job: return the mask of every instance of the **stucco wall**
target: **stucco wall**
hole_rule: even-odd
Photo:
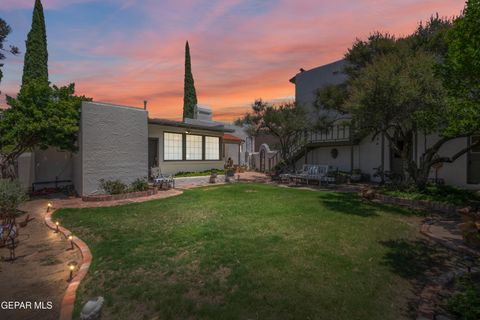
[[[17,166],[18,173],[17,171],[18,180],[25,191],[30,191],[35,178],[35,155],[33,152],[23,153],[18,159]]]
[[[239,164],[239,155],[240,157],[239,150],[239,144],[237,143],[225,143],[225,159],[227,159],[230,157],[233,161],[234,165],[238,165],[243,162],[241,162]]]
[[[465,154],[459,158],[453,163],[444,163],[442,167],[438,169],[438,178],[444,179],[446,184],[454,185],[465,188],[478,189],[480,188],[480,184],[467,184],[467,155]],[[468,142],[467,138],[460,138],[447,142],[439,151],[439,156],[443,156],[450,157],[462,149],[466,147]],[[430,146],[438,140],[438,135],[430,135],[426,136],[419,134],[417,139],[418,143],[418,159],[425,150],[425,148]],[[433,168],[430,173],[431,178],[435,178],[435,171]]]
[[[49,148],[45,150],[35,150],[35,182],[41,182],[59,180],[72,180],[72,155],[70,152],[60,151],[53,148]]]
[[[99,191],[99,180],[104,179],[108,180],[119,179],[125,183],[129,183],[138,178],[145,178],[148,174],[147,162],[148,138],[147,112],[142,109],[92,102],[83,102],[82,106],[81,125],[81,147],[82,171],[81,191],[77,190],[81,195],[87,195]]]
[[[153,124],[148,124],[148,138],[157,138],[159,143],[158,148],[158,157],[159,163],[162,173],[167,174],[175,174],[179,172],[196,172],[214,169],[224,169],[224,159],[217,161],[204,160],[188,161],[164,161],[163,152],[164,147],[163,144],[163,133],[166,132],[184,133],[186,129],[184,128],[166,126]],[[195,134],[220,137],[221,139],[223,136],[223,132],[219,132],[204,130],[190,129],[191,134]]]
[[[333,167],[337,168],[342,171],[350,171],[351,167],[351,151],[349,146],[332,146],[330,147],[322,147],[313,149],[308,151],[307,158],[307,164],[312,164],[329,165]],[[305,157],[303,157],[297,162],[296,166],[299,170],[305,163]],[[337,158],[333,158],[331,152],[334,148],[338,150],[338,154]]]

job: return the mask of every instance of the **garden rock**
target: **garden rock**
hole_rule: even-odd
[[[104,302],[104,298],[102,297],[98,297],[94,299],[87,302],[84,306],[81,312],[80,317],[81,320],[97,320],[101,319],[101,314]]]

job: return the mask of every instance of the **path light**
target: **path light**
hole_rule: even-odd
[[[55,224],[56,226],[55,233],[58,233],[59,231],[59,223],[60,225],[59,221],[56,221]]]
[[[52,207],[52,203],[49,202],[47,205],[47,212],[49,212],[50,211]]]
[[[72,250],[74,249],[73,236],[71,233],[68,237],[68,241],[69,240],[71,244],[71,248],[68,250]]]
[[[73,272],[74,272],[77,265],[78,264],[74,261],[72,261],[68,263],[69,275],[69,277],[67,281],[70,282],[72,281],[73,277]]]

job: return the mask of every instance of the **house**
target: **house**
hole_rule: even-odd
[[[385,138],[380,135],[375,137],[371,135],[364,137],[357,137],[349,124],[349,116],[339,117],[339,115],[323,109],[321,114],[335,120],[330,128],[322,131],[309,133],[306,145],[299,149],[296,163],[298,168],[307,163],[330,165],[344,171],[350,171],[357,169],[373,178],[376,168],[383,167],[385,171],[402,174],[403,162],[399,155],[394,152]],[[347,63],[344,59],[309,70],[302,70],[289,80],[295,85],[295,94],[297,103],[306,107],[313,116],[318,116],[319,112],[314,106],[316,98],[316,91],[323,86],[331,84],[340,84],[346,80],[346,76],[342,71]],[[448,184],[460,187],[475,189],[480,187],[480,148],[476,148],[453,163],[446,163],[432,170],[431,177],[442,179]],[[419,162],[422,151],[438,140],[438,135],[433,134],[429,135],[418,134],[414,139],[414,159]],[[461,138],[451,141],[442,147],[439,152],[440,156],[445,155],[451,155],[465,147],[479,136]]]
[[[130,183],[136,179],[149,177],[149,168],[159,166],[164,174],[174,174],[181,171],[195,172],[213,169],[223,169],[225,160],[224,134],[233,134],[235,130],[231,129],[220,123],[208,123],[201,119],[187,119],[183,122],[149,117],[147,108],[139,108],[96,102],[83,102],[81,108],[81,118],[78,139],[78,152],[74,153],[58,151],[52,148],[45,150],[38,150],[21,156],[18,163],[18,176],[22,184],[35,190],[47,187],[60,187],[72,184],[79,195],[87,195],[99,192],[100,179],[111,180],[118,179],[125,183]],[[227,145],[231,144],[231,137],[227,136]]]

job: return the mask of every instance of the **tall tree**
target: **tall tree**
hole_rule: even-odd
[[[183,119],[188,118],[193,118],[195,105],[197,104],[197,97],[191,67],[191,61],[189,45],[188,40],[185,47],[185,65],[184,88],[184,100],[183,115]]]
[[[28,82],[34,80],[38,80],[47,84],[48,84],[48,61],[47,40],[45,22],[42,4],[40,0],[36,0],[33,12],[31,29],[27,36],[22,81],[22,90]]]
[[[8,49],[5,48],[5,44],[7,36],[12,32],[11,28],[6,22],[6,21],[1,18],[0,19],[0,61],[6,59],[5,52],[8,52],[14,55],[18,54],[19,52],[18,48],[14,46],[10,45]],[[2,63],[0,63],[0,84],[3,77],[3,73],[1,69],[5,65]]]

